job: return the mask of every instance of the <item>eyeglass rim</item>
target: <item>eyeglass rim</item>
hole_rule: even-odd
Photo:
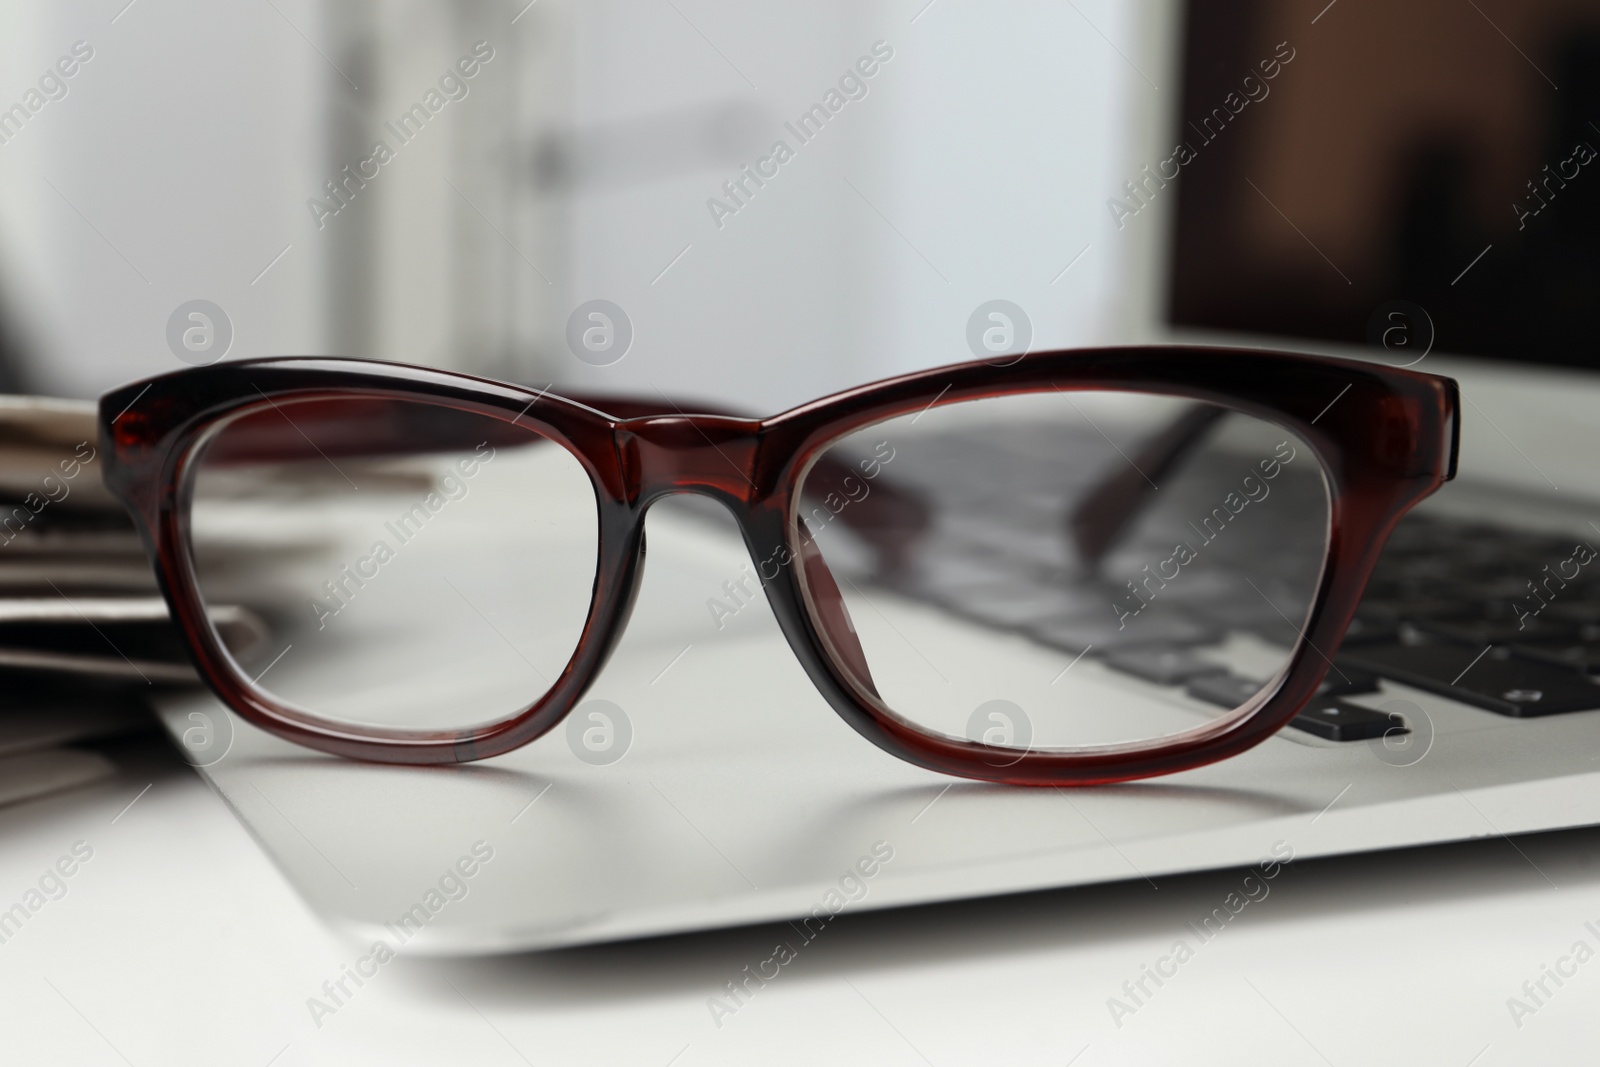
[[[794,501],[804,470],[827,445],[856,428],[924,408],[1051,387],[1151,392],[1214,403],[1282,425],[1312,445],[1328,479],[1330,498],[1328,556],[1308,623],[1275,690],[1264,690],[1252,712],[1198,738],[1100,753],[1030,752],[1000,768],[991,746],[923,733],[864,699],[815,624],[796,566],[785,566],[764,586],[784,634],[824,698],[856,731],[898,758],[947,774],[1013,784],[1095,784],[1163,774],[1211,763],[1246,750],[1282,728],[1316,692],[1389,532],[1404,513],[1454,475],[1459,438],[1459,400],[1455,382],[1444,377],[1331,357],[1212,347],[1132,346],[1033,353],[1003,368],[977,361],[921,371],[843,391],[764,420],[678,413],[620,418],[577,400],[461,373],[380,361],[319,357],[267,357],[179,371],[112,390],[99,403],[107,486],[128,507],[154,562],[159,584],[205,684],[245,720],[310,748],[377,762],[420,764],[467,762],[511,751],[551,730],[577,704],[621,637],[641,573],[644,513],[654,501],[677,491],[713,495],[733,511],[752,550],[769,552],[787,544]],[[208,625],[183,559],[183,467],[207,425],[262,398],[362,393],[454,406],[533,426],[577,456],[596,487],[600,547],[591,611],[573,658],[545,695],[514,716],[481,726],[449,731],[406,731],[309,721],[243,686]],[[715,469],[712,450],[737,470]]]

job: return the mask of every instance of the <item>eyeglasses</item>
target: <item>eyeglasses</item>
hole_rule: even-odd
[[[752,562],[707,594],[708,627],[726,628],[761,592],[816,688],[851,727],[892,755],[947,774],[1014,784],[1101,784],[1194,768],[1244,751],[1282,728],[1317,692],[1387,536],[1402,515],[1455,474],[1459,398],[1453,380],[1351,361],[1243,350],[1138,347],[1034,353],[1002,368],[979,362],[929,370],[850,390],[765,420],[682,411],[669,401],[581,400],[444,371],[357,360],[288,357],[215,364],[122,387],[99,402],[108,486],[130,509],[201,677],[233,711],[257,726],[314,749],[382,763],[468,762],[515,750],[556,727],[595,679],[624,629],[643,573],[646,510],[671,493],[707,495],[733,514]],[[1144,650],[1182,667],[1140,684],[1107,662]],[[1232,682],[1220,704],[1192,700],[1169,683],[1212,674]]]

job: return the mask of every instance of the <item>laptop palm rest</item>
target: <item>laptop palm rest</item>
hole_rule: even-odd
[[[664,506],[650,520],[651,555],[634,619],[611,663],[568,723],[515,753],[472,765],[420,768],[364,764],[311,752],[248,726],[204,693],[169,698],[160,709],[166,728],[314,909],[335,925],[408,951],[452,953],[504,952],[790,919],[815,932],[836,913],[1082,884],[1127,880],[1136,892],[1174,873],[1550,828],[1600,822],[1600,715],[1583,713],[1536,721],[1509,719],[1384,682],[1384,699],[1405,699],[1424,713],[1411,754],[1399,759],[1380,741],[1338,744],[1290,731],[1229,761],[1162,779],[1087,789],[1020,789],[949,778],[902,763],[858,736],[816,694],[761,599],[730,599],[726,584],[749,569],[742,544]],[[1533,747],[1517,731],[1550,736]],[[713,597],[736,612],[708,610]]]

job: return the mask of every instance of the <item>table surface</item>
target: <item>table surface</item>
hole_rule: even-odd
[[[369,951],[321,925],[219,800],[157,735],[108,748],[123,771],[113,782],[0,810],[0,909],[32,902],[37,910],[0,947],[0,1058],[14,1063],[274,1065],[400,1063],[701,1065],[730,1063],[1021,1064],[1208,1063],[1490,1065],[1571,1058],[1595,1039],[1600,966],[1600,830],[1582,830],[1290,864],[1265,884],[1231,871],[839,917],[808,943],[787,923],[503,958],[394,958],[334,1000],[324,991]],[[73,848],[92,854],[37,898],[26,895]],[[724,989],[747,968],[776,975],[735,1000]],[[1195,931],[1219,907],[1231,914],[1206,941]],[[781,941],[793,958],[768,964]]]

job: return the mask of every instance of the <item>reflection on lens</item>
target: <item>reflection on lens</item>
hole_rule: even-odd
[[[277,403],[232,419],[203,444],[189,480],[189,539],[196,584],[209,617],[242,676],[276,700],[325,721],[398,728],[457,729],[511,717],[543,696],[575,651],[589,609],[597,564],[597,502],[587,472],[567,449],[529,429],[481,415],[408,400],[326,399]]]
[[[1330,508],[1325,476],[1310,445],[1280,426],[1237,412],[1174,398],[1112,392],[1053,392],[945,405],[868,427],[836,441],[813,463],[800,488],[793,538],[809,607],[837,662],[892,714],[927,732],[1023,751],[1156,742],[1213,722],[1275,685],[1308,617],[1326,553]]]

